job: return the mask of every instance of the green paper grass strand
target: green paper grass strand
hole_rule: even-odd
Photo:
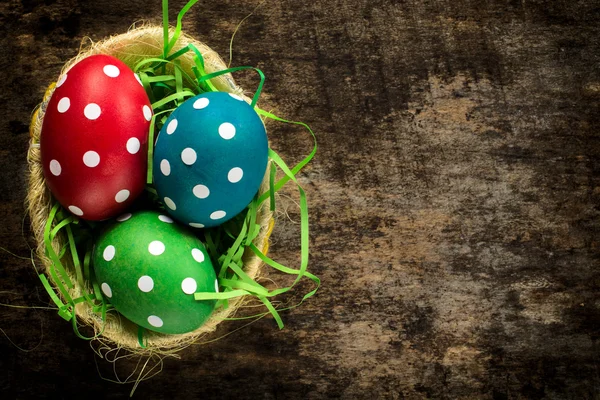
[[[45,227],[44,235],[44,239],[47,255],[51,261],[51,266],[50,271],[56,283],[63,294],[66,294],[66,298],[70,299],[68,292],[61,283],[56,274],[57,269],[67,288],[73,288],[73,285],[61,262],[59,257],[54,250],[51,244],[53,239],[51,227],[60,205],[56,203],[51,210]]]
[[[283,329],[284,325],[282,320],[278,312],[272,304],[267,298],[261,296],[257,297],[263,302],[275,320],[279,328],[279,329]]]
[[[257,107],[254,107],[258,114],[273,120],[289,124],[293,124],[303,126],[311,135],[313,139],[313,148],[310,154],[302,160],[295,166],[291,170],[291,175],[287,174],[276,183],[273,189],[276,193],[282,187],[305,166],[313,159],[317,151],[317,143],[316,136],[310,127],[305,122],[287,120],[279,117],[274,114],[261,109]],[[262,203],[271,193],[264,193],[259,198],[259,203]]]
[[[144,344],[144,334],[145,330],[142,326],[138,326],[138,343],[140,346],[140,347],[144,349],[148,347],[147,346],[145,342]]]
[[[106,308],[102,299],[97,295],[99,288],[95,288],[93,293],[84,293],[80,297],[73,299],[68,290],[74,287],[61,260],[69,250],[76,276],[76,280],[81,289],[85,289],[84,275],[89,275],[89,268],[90,252],[89,248],[84,257],[82,270],[80,259],[71,225],[80,222],[75,217],[71,216],[60,218],[65,214],[57,201],[51,209],[44,231],[44,239],[46,252],[51,261],[49,268],[49,273],[56,286],[56,290],[52,287],[44,274],[38,274],[41,282],[53,301],[59,308],[58,314],[67,321],[73,320],[74,331],[78,337],[85,338],[77,330],[75,305],[85,301],[98,311],[102,312],[102,321],[105,322],[105,314]],[[66,243],[57,254],[51,244],[63,228],[66,232]],[[66,300],[64,304],[60,298],[59,294]],[[102,304],[94,304],[94,300]]]
[[[225,259],[221,265],[221,269],[218,276],[219,280],[225,277],[226,272],[233,257],[235,253],[240,246],[245,237],[247,229],[245,222],[236,240],[231,247],[227,253]]]
[[[275,165],[271,160],[270,162],[271,164],[269,182],[269,193],[270,207],[270,211],[275,211],[276,207],[275,192],[275,181],[277,168],[276,170]]]
[[[67,321],[68,321],[72,318],[72,314],[68,311],[67,307],[60,299],[57,295],[55,291],[51,286],[45,275],[39,274],[39,278],[42,284],[49,295],[51,299],[57,306],[59,310],[57,314]]]
[[[168,4],[168,0],[163,0],[162,2],[163,24],[163,44],[167,44],[169,40],[169,21]],[[167,58],[168,46],[164,46],[163,54],[163,58]]]
[[[72,258],[74,267],[76,274],[76,280],[80,287],[85,287],[83,279],[83,274],[80,263],[71,227],[67,224],[66,229],[67,235],[69,248]]]
[[[181,33],[182,27],[182,20],[185,15],[193,5],[197,3],[198,0],[191,0],[186,4],[178,14],[176,26],[174,34],[172,38],[168,43],[164,51],[164,56],[166,58],[171,49],[174,47]],[[165,0],[165,4],[166,2],[168,8],[168,2],[169,1]],[[168,36],[168,25],[166,31]],[[164,43],[167,43],[166,37]],[[168,16],[167,18],[167,26],[168,24]]]

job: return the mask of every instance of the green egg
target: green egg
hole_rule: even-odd
[[[216,301],[205,300],[199,301],[195,300],[193,294],[197,292],[218,292],[218,283],[212,263],[202,242],[185,228],[176,224],[170,217],[151,211],[121,215],[97,240],[93,254],[93,262],[96,278],[104,296],[123,316],[135,323],[150,330],[170,334],[179,334],[193,331],[205,323],[213,311]]]

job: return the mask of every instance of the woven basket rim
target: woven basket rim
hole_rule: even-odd
[[[108,315],[104,324],[100,316],[85,302],[77,304],[75,308],[78,323],[92,328],[96,334],[102,331],[104,325],[103,333],[95,339],[106,345],[123,349],[140,354],[153,354],[157,353],[170,354],[186,347],[214,331],[219,323],[234,313],[242,303],[242,298],[230,300],[228,309],[217,309],[205,324],[193,332],[177,335],[169,335],[148,331],[144,338],[147,347],[143,348],[139,344],[137,326],[116,314]],[[44,113],[55,87],[55,83],[51,83],[46,92],[40,106],[33,115],[30,127],[31,143],[28,154],[29,174],[27,205],[31,221],[31,225],[37,245],[36,252],[47,278],[51,284],[55,284],[50,273],[51,260],[46,256],[44,241],[44,228],[53,202],[51,194],[44,181],[39,141]],[[82,44],[79,54],[66,62],[60,74],[66,72],[81,59],[94,54],[108,54],[120,59],[131,68],[136,60],[152,56],[160,56],[163,42],[163,28],[159,26],[146,25],[89,45]],[[204,56],[205,70],[209,73],[228,68],[217,53],[205,44],[183,33],[179,39],[174,51],[193,43]],[[268,249],[269,239],[274,222],[272,213],[265,201],[259,208],[256,222],[261,226],[259,235],[252,242],[265,253]],[[213,79],[213,83],[217,89],[242,96],[249,103],[249,99],[228,73]],[[243,258],[245,272],[253,279],[258,278],[262,261],[247,248]],[[81,297],[84,288],[78,286],[73,267],[67,260],[68,272],[75,287],[69,291],[72,298]],[[192,57],[189,53],[180,58],[182,67],[193,76],[190,68],[193,64]],[[58,234],[51,245],[57,250],[65,244],[65,238]],[[269,170],[268,169],[258,192],[267,192],[269,181]]]

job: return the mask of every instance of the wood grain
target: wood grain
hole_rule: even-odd
[[[162,373],[137,388],[136,396],[151,398],[377,399],[466,398],[599,398],[598,343],[600,329],[599,270],[600,130],[598,112],[600,100],[600,3],[596,1],[412,1],[356,0],[268,1],[261,5],[235,36],[233,65],[257,65],[268,76],[263,101],[283,116],[308,122],[318,134],[320,153],[299,179],[309,194],[311,221],[311,269],[324,280],[322,290],[303,305],[283,314],[287,328],[279,332],[272,320],[265,318],[219,341],[182,352],[180,360],[166,359]],[[11,0],[0,4],[0,95],[1,245],[19,256],[29,257],[27,218],[23,225],[29,117],[46,88],[86,35],[95,40],[124,31],[137,20],[161,21],[159,1]],[[32,398],[60,392],[65,399],[84,393],[106,398],[126,397],[132,387],[103,382],[98,373],[113,379],[112,364],[98,358],[53,311],[0,307],[0,327],[13,342],[31,352],[18,351],[5,336],[0,342],[0,386],[8,398]],[[201,2],[185,18],[184,29],[226,56],[234,27],[260,3],[256,0]],[[0,302],[16,305],[43,306],[49,303],[29,261],[0,252]],[[288,215],[279,217],[270,254],[284,264],[298,264],[298,212],[291,187],[280,203]],[[292,164],[309,151],[311,142],[302,131],[290,126],[269,123],[271,146]],[[257,85],[253,75],[237,77],[249,91]],[[220,329],[220,335],[243,326],[243,322],[233,322]],[[185,2],[173,1],[170,9],[179,10]]]

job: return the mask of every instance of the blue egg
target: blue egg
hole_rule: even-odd
[[[209,92],[194,97],[181,104],[169,117],[160,131],[154,150],[153,163],[154,184],[159,197],[171,215],[182,223],[198,228],[217,226],[237,215],[247,207],[257,192],[265,174],[268,158],[268,142],[264,124],[254,109],[239,96],[223,92]]]

